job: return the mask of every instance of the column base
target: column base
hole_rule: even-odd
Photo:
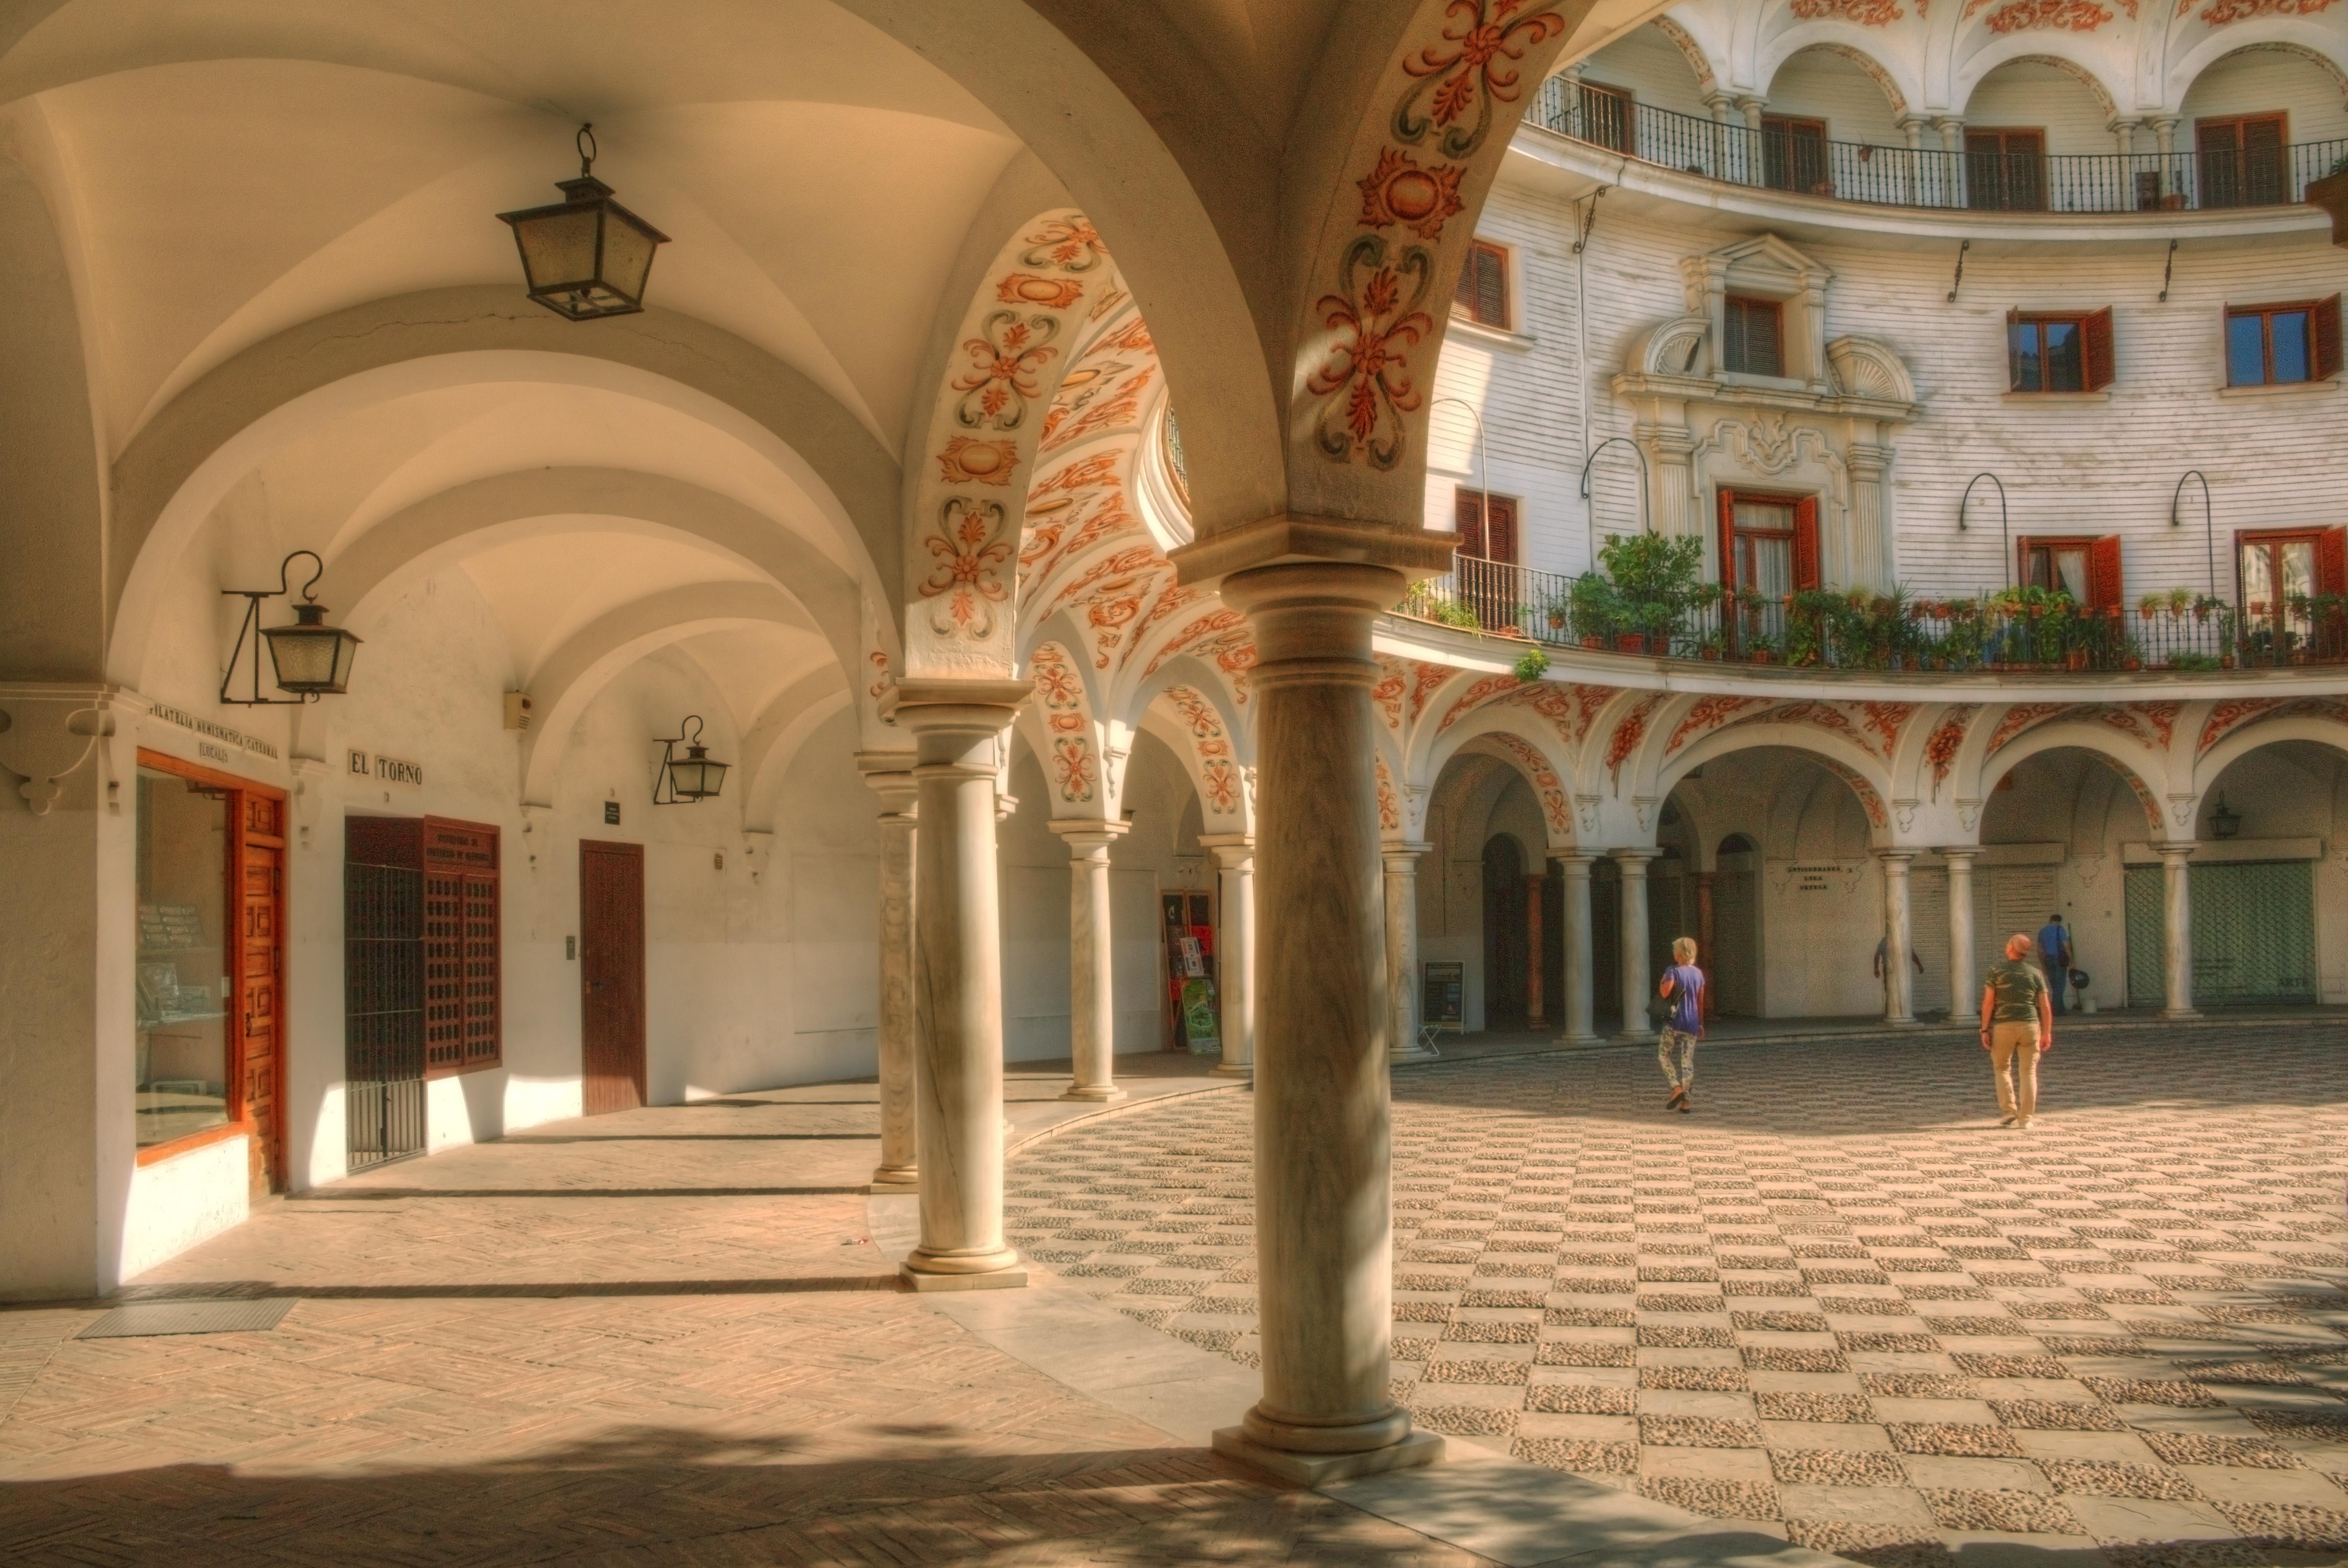
[[[918,1270],[909,1262],[900,1264],[899,1274],[911,1290],[919,1293],[1025,1287],[1028,1284],[1027,1271],[1022,1266],[1014,1265],[978,1274],[935,1274]]]
[[[1388,1047],[1387,1058],[1390,1064],[1421,1062],[1439,1059],[1438,1053],[1416,1043],[1405,1046],[1400,1045]]]
[[[1391,1470],[1431,1465],[1440,1461],[1445,1455],[1445,1441],[1438,1434],[1415,1429],[1395,1444],[1356,1453],[1310,1453],[1272,1449],[1250,1439],[1239,1426],[1214,1430],[1211,1446],[1219,1453],[1292,1483],[1310,1488]]]
[[[1654,1031],[1628,1029],[1618,1032],[1610,1037],[1612,1043],[1629,1045],[1653,1044],[1657,1042],[1659,1036]]]
[[[1210,1076],[1231,1078],[1251,1078],[1253,1073],[1252,1063],[1235,1063],[1222,1062],[1210,1069]]]
[[[2177,1020],[2196,1019],[2205,1016],[2198,1008],[2187,1007],[2178,1009],[2165,1008],[2160,1015],[2161,1018]]]
[[[1073,1085],[1057,1097],[1064,1100],[1106,1103],[1128,1099],[1128,1091],[1113,1086],[1086,1086]]]
[[[870,1179],[869,1191],[874,1195],[918,1194],[919,1190],[919,1177],[917,1169],[910,1167],[901,1168],[877,1167]]]
[[[1569,1033],[1558,1036],[1552,1043],[1558,1046],[1571,1047],[1587,1047],[1603,1044],[1603,1038],[1595,1033],[1579,1034]]]

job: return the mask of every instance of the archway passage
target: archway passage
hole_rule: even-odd
[[[1699,942],[1705,957],[1713,1006],[1716,1016],[1734,1017],[1760,1016],[1765,992],[1761,967],[1760,853],[1754,841],[1740,831],[1725,835],[1714,851],[1715,870],[1698,875],[1708,879],[1709,920],[1699,917]]]
[[[1498,833],[1487,841],[1482,851],[1485,1024],[1488,1030],[1521,1029],[1529,1026],[1528,908],[1523,853],[1513,836]]]

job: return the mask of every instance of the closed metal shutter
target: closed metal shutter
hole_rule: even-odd
[[[2312,1004],[2317,998],[2312,862],[2295,861],[2199,865],[2189,867],[2195,1006],[2236,1004]],[[2129,993],[2131,1004],[2141,1006],[2166,1002],[2162,952],[2162,870],[2157,867],[2128,867],[2127,889]]]

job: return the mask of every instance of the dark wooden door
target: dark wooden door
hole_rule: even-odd
[[[239,1031],[237,1047],[243,1119],[252,1126],[249,1177],[252,1192],[259,1197],[283,1185],[282,975],[282,923],[283,801],[249,790],[236,794],[236,949],[233,965],[235,999],[230,1016]]]
[[[584,1114],[592,1115],[633,1109],[645,1103],[644,903],[642,845],[584,841],[581,843],[581,967],[582,989],[582,1081]]]

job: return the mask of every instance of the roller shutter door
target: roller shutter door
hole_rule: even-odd
[[[2291,861],[2197,865],[2189,867],[2195,1005],[2201,1007],[2247,1004],[2312,1004],[2317,998],[2312,862]],[[2136,1006],[2159,1005],[2167,1000],[2162,959],[2162,869],[2157,866],[2133,866],[2127,869],[2127,897],[2129,999]]]

